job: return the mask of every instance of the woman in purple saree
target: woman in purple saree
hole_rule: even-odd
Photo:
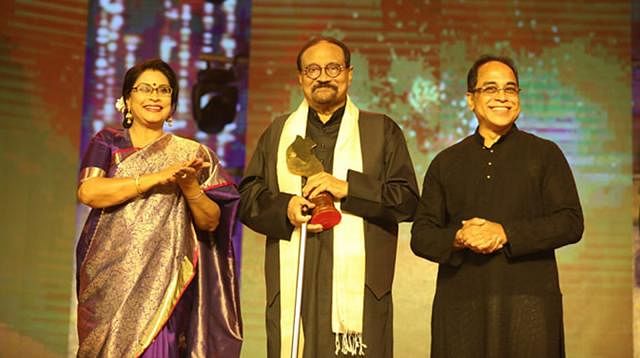
[[[233,183],[223,171],[214,153],[199,143],[164,132],[163,126],[175,109],[178,91],[177,79],[172,69],[161,60],[151,60],[133,67],[126,73],[123,86],[123,98],[117,105],[125,116],[122,129],[104,129],[92,138],[82,164],[78,197],[81,202],[92,207],[77,246],[77,274],[79,357],[238,357],[242,340],[242,331],[233,247],[231,239],[239,196]]]

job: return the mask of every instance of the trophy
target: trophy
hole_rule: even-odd
[[[305,177],[308,177],[324,171],[324,167],[311,151],[317,145],[310,139],[303,138],[298,135],[291,145],[287,149],[286,153],[287,159],[287,166],[291,173]],[[335,207],[333,203],[335,197],[330,193],[326,191],[320,193],[310,201],[316,204],[311,213],[312,217],[309,224],[321,224],[324,230],[331,228],[339,223],[341,219],[341,214]]]

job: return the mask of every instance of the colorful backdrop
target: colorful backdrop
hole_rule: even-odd
[[[438,151],[462,138],[475,128],[476,123],[464,100],[467,68],[482,53],[497,53],[512,56],[519,65],[523,108],[518,124],[521,128],[556,141],[564,151],[574,171],[585,213],[586,229],[582,243],[558,251],[565,306],[565,323],[567,352],[569,357],[632,356],[631,249],[632,238],[631,123],[631,64],[630,1],[616,1],[380,1],[273,1],[253,3],[247,152],[251,153],[259,134],[276,114],[294,109],[301,97],[295,79],[295,57],[299,46],[313,34],[330,35],[344,40],[353,50],[354,81],[351,93],[355,103],[369,110],[388,113],[401,125],[407,138],[420,182],[430,161]],[[398,357],[428,356],[429,324],[436,266],[415,257],[409,250],[408,224],[401,232],[394,288],[395,352]],[[244,312],[247,326],[245,351],[263,355],[264,337],[262,326],[262,238],[246,229],[244,239]]]
[[[0,180],[0,286],[0,356],[62,357],[74,350],[73,249],[77,223],[81,223],[85,208],[76,211],[75,191],[78,160],[89,136],[103,126],[120,124],[111,102],[118,97],[124,69],[143,58],[158,56],[170,62],[180,75],[182,95],[173,131],[211,144],[235,174],[239,175],[245,156],[252,153],[259,135],[275,116],[293,109],[301,98],[296,82],[295,57],[301,44],[316,33],[341,38],[353,49],[354,80],[351,95],[360,108],[388,113],[404,128],[420,182],[429,162],[438,151],[462,138],[475,128],[475,120],[464,104],[465,74],[474,57],[487,52],[510,55],[520,68],[523,110],[517,125],[559,143],[574,171],[585,213],[586,227],[582,243],[557,251],[564,295],[566,341],[568,357],[631,357],[640,336],[640,266],[640,242],[638,233],[640,160],[640,6],[632,1],[410,1],[402,0],[334,1],[225,1],[215,7],[212,1],[179,0],[153,1],[8,0],[0,4]],[[394,287],[395,351],[397,357],[428,356],[430,308],[437,267],[410,254],[407,225],[402,226]],[[236,120],[217,136],[198,132],[190,113],[190,89],[203,65],[200,54],[211,51],[248,59],[237,62],[241,95]],[[242,304],[245,338],[243,357],[265,357],[264,314],[263,237],[245,228],[242,232]],[[638,342],[634,354],[640,357]]]

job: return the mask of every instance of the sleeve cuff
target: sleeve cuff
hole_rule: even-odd
[[[379,203],[381,202],[381,183],[375,180],[371,180],[370,177],[364,174],[350,169],[347,174],[347,182],[349,183],[349,187],[347,195],[342,201],[344,205],[349,206],[349,202],[354,202],[363,201]]]

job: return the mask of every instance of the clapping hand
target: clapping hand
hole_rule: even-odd
[[[197,181],[197,175],[200,170],[211,166],[210,162],[205,162],[200,158],[196,158],[184,163],[175,171],[173,175],[176,181],[179,185],[190,184]]]
[[[208,162],[204,162],[201,158],[196,158],[191,160],[171,165],[156,173],[157,177],[157,184],[161,185],[174,183],[178,183],[181,187],[190,184],[198,184],[197,177],[197,173],[204,168],[208,168],[212,165]]]

